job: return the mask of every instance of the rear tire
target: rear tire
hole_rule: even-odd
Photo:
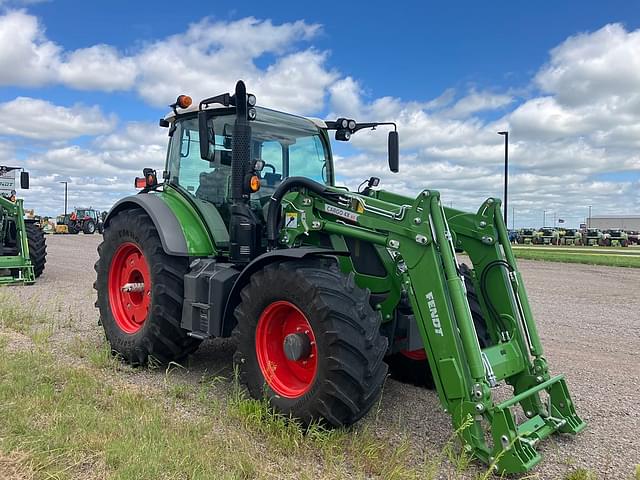
[[[98,298],[96,305],[99,309],[101,321],[112,350],[133,365],[146,364],[152,356],[155,361],[163,364],[183,358],[194,351],[201,341],[188,336],[187,331],[181,328],[184,276],[188,268],[187,258],[167,255],[164,251],[154,224],[143,210],[135,209],[121,212],[114,217],[104,235],[104,240],[98,248],[99,258],[95,266],[97,279],[94,285]],[[144,283],[144,290],[139,292],[122,292],[122,282],[135,284]]]
[[[269,265],[252,275],[250,282],[241,292],[241,302],[234,312],[238,322],[234,335],[239,343],[233,360],[239,369],[241,382],[246,385],[252,398],[266,397],[277,411],[294,417],[306,424],[319,420],[336,427],[351,425],[367,413],[380,394],[388,370],[383,358],[387,348],[387,340],[379,332],[382,317],[369,306],[369,291],[359,288],[355,283],[353,274],[345,275],[340,272],[334,259],[314,258]],[[307,346],[305,353],[293,360],[287,357],[281,339],[300,335]],[[274,314],[279,308],[284,313]]]
[[[84,235],[85,234],[94,234],[96,230],[96,226],[94,222],[90,220],[86,222],[85,221],[83,228]]]
[[[417,350],[410,352],[401,352],[390,355],[385,359],[389,365],[391,377],[402,382],[433,389],[434,385],[433,376],[424,350]],[[460,271],[464,279],[467,292],[467,297],[479,342],[481,348],[485,348],[491,344],[491,339],[488,331],[486,322],[483,316],[478,297],[472,281],[471,269],[465,264],[460,264]]]
[[[26,223],[26,234],[28,242],[30,260],[33,266],[34,274],[36,278],[40,277],[44,270],[46,262],[46,244],[43,231],[34,223]]]

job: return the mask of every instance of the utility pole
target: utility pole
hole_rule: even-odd
[[[542,227],[545,227],[546,221],[546,210],[543,210],[543,223]]]
[[[512,230],[515,230],[515,210],[513,206],[512,209]]]
[[[504,136],[504,154],[505,158],[504,165],[504,205],[503,209],[504,213],[504,221],[506,227],[508,225],[507,220],[508,203],[507,205],[508,197],[508,145],[509,131],[501,131],[497,134]]]
[[[68,187],[68,182],[66,181],[61,181],[58,183],[64,184],[65,188],[64,195],[64,214],[66,217],[67,213],[67,209]]]
[[[588,223],[588,227],[590,230],[591,226],[591,222],[592,210],[592,205],[589,205],[589,210]]]

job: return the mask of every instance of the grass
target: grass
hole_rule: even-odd
[[[566,475],[563,480],[597,480],[597,477],[595,473],[589,470],[583,468],[579,468],[574,470]]]
[[[555,249],[553,247],[542,246],[538,247],[514,248],[514,252],[517,258],[522,259],[585,264],[636,268],[640,268],[640,249],[628,253],[610,252],[606,251],[604,246],[602,252],[588,252],[580,251],[580,247],[574,247],[576,251],[567,251]]]
[[[227,397],[221,402],[211,401],[210,389],[220,385],[220,378],[208,379],[197,386],[176,383],[170,368],[164,373],[165,388],[155,390],[122,383],[122,371],[114,376],[114,360],[106,360],[104,346],[78,340],[71,350],[87,361],[79,365],[64,364],[45,349],[21,350],[8,353],[6,339],[0,342],[0,437],[0,469],[3,457],[14,459],[29,473],[25,478],[70,479],[74,478],[157,479],[341,478],[434,479],[443,466],[453,473],[446,478],[461,478],[471,459],[448,444],[440,455],[421,456],[399,432],[387,437],[368,427],[351,430],[331,430],[316,424],[306,427],[274,411],[267,402],[248,398],[236,379],[226,380]]]
[[[372,421],[362,423],[351,429],[328,429],[317,423],[306,427],[272,409],[266,401],[249,398],[236,377],[204,376],[196,384],[185,381],[185,367],[175,363],[161,369],[157,365],[153,374],[162,382],[133,382],[134,377],[145,371],[126,366],[112,354],[105,341],[76,337],[65,345],[65,357],[56,357],[49,349],[48,340],[34,340],[38,348],[10,348],[14,337],[1,335],[3,329],[10,328],[36,339],[52,329],[53,322],[47,316],[17,307],[9,300],[0,302],[0,449],[0,478],[67,479],[107,478],[112,479],[239,479],[286,478],[307,479],[378,478],[394,480],[433,480],[437,478],[489,480],[491,471],[480,472],[467,450],[460,448],[455,433],[439,452],[421,450],[413,444],[401,426],[381,434],[377,428],[380,406],[372,415]],[[566,480],[593,480],[577,476]]]

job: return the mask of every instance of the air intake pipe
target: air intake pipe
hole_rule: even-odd
[[[245,191],[245,178],[250,173],[251,165],[251,129],[248,118],[248,109],[246,88],[244,82],[238,81],[236,85],[234,100],[236,111],[232,142],[231,193],[230,224],[229,228],[230,242],[230,258],[232,262],[240,264],[248,263],[259,254],[260,242],[259,222],[249,206],[249,193]]]

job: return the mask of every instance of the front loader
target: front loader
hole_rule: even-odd
[[[25,219],[23,200],[18,198],[13,186],[15,181],[7,174],[18,168],[0,166],[0,171],[5,182],[9,185],[7,190],[0,190],[0,284],[32,284],[43,272],[46,261],[46,246],[43,232],[34,219]],[[29,189],[29,178],[27,172],[20,172],[21,188]]]
[[[120,200],[109,212],[96,266],[96,284],[101,321],[112,349],[132,364],[180,359],[193,352],[205,338],[234,336],[238,345],[234,358],[242,381],[254,398],[266,397],[276,410],[307,423],[319,421],[331,426],[351,425],[364,416],[377,401],[388,371],[397,378],[434,386],[465,446],[479,460],[504,473],[527,472],[540,461],[536,444],[554,433],[577,433],[586,426],[576,412],[563,375],[551,376],[501,215],[499,199],[488,198],[474,214],[443,207],[438,191],[425,189],[414,198],[382,190],[376,177],[364,181],[357,192],[336,185],[329,135],[333,130],[337,141],[346,141],[359,130],[392,126],[388,139],[389,169],[398,172],[398,135],[392,122],[361,123],[345,118],[329,121],[307,119],[255,106],[256,100],[239,81],[234,94],[217,95],[192,106],[190,97],[181,95],[160,123],[170,135],[166,168],[161,181],[151,168],[134,181],[141,193]],[[496,395],[500,385],[510,387],[512,396]],[[469,260],[461,261],[455,252],[463,252]]]

